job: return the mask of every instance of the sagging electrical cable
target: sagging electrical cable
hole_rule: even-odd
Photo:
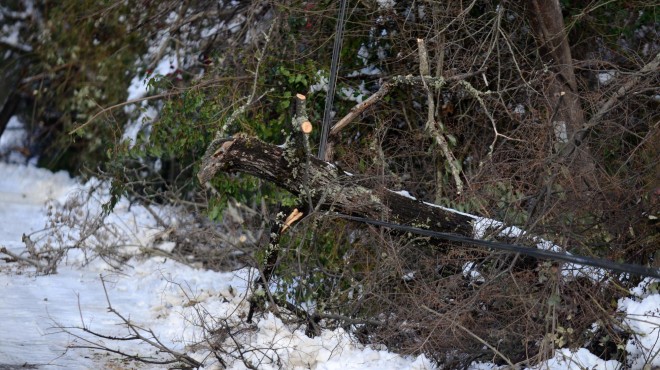
[[[660,269],[646,267],[641,265],[621,263],[608,260],[552,251],[532,248],[523,246],[492,241],[475,239],[455,234],[440,232],[402,225],[376,220],[360,217],[351,216],[337,213],[330,215],[348,220],[365,223],[434,238],[451,241],[467,243],[484,247],[516,253],[529,256],[540,259],[546,259],[573,263],[575,264],[596,267],[618,272],[651,277],[660,279]]]
[[[336,26],[331,65],[330,75],[328,83],[328,89],[326,97],[322,126],[321,136],[319,144],[318,158],[324,161],[327,143],[330,127],[330,115],[332,108],[334,99],[340,53],[343,41],[344,22],[347,4],[348,0],[341,0],[341,4]]]

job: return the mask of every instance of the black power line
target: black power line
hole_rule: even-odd
[[[348,0],[341,0],[340,10],[337,20],[331,65],[331,69],[328,84],[328,89],[326,97],[320,142],[319,147],[318,158],[324,160],[329,132],[330,126],[330,114],[332,109],[335,92],[339,59],[342,46],[345,21],[345,14]]]
[[[433,238],[467,243],[484,247],[522,254],[540,259],[547,259],[567,262],[601,268],[613,271],[657,278],[660,278],[660,269],[647,267],[640,265],[633,264],[619,263],[609,260],[538,249],[517,245],[491,241],[475,239],[455,234],[434,231],[365,218],[345,215],[341,214],[333,214],[337,217],[348,220],[355,221],[412,233]]]

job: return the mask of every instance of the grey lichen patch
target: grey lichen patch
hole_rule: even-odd
[[[401,84],[408,85],[420,84],[425,84],[434,89],[439,90],[445,86],[447,82],[442,76],[438,77],[428,76],[421,76],[408,75],[404,76],[396,76],[391,79],[395,85]]]
[[[411,224],[414,227],[421,229],[430,229],[430,220],[426,222],[418,222],[416,221]]]
[[[370,192],[369,193],[369,200],[374,203],[382,203],[381,199],[379,198],[375,195]],[[368,191],[366,188],[365,191]]]
[[[311,187],[304,184],[300,184],[298,187],[299,192],[301,197],[304,199],[307,197],[311,197],[313,198],[317,195],[317,190]]]
[[[440,90],[446,83],[445,79],[442,77],[438,77],[436,78],[432,78],[432,85],[436,90]]]
[[[473,97],[479,100],[481,95],[488,95],[491,93],[490,91],[482,92],[473,87],[469,82],[464,80],[461,80],[457,82]]]

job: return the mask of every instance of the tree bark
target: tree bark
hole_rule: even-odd
[[[551,79],[545,94],[548,100],[551,114],[550,118],[560,156],[570,167],[576,178],[581,178],[587,182],[595,181],[593,177],[595,170],[595,165],[587,145],[582,142],[583,135],[579,135],[585,123],[585,115],[581,105],[573,63],[560,5],[558,0],[528,0],[527,9],[533,30],[543,63],[556,73]],[[581,182],[576,184],[576,190],[581,193],[587,190],[588,184]]]
[[[353,177],[336,166],[312,157],[303,161],[294,147],[284,148],[266,143],[254,137],[235,137],[224,141],[214,153],[204,158],[198,176],[202,185],[212,179],[218,171],[247,173],[268,181],[292,193],[308,204],[312,208],[389,221],[423,228],[469,236],[473,234],[472,217],[419,201],[384,188],[371,189],[357,184]]]

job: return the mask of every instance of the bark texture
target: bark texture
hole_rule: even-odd
[[[551,78],[544,93],[548,101],[551,114],[550,118],[558,148],[562,159],[568,164],[572,171],[579,172],[577,177],[583,179],[585,183],[574,184],[579,192],[583,192],[588,188],[596,185],[594,177],[595,165],[588,146],[583,144],[584,135],[579,135],[585,123],[585,116],[578,90],[577,82],[574,70],[573,61],[560,5],[558,0],[528,0],[528,14],[540,53],[543,64],[556,73]]]
[[[418,201],[384,188],[368,188],[357,184],[353,177],[337,167],[331,164],[312,157],[302,157],[294,147],[282,148],[262,141],[253,137],[235,137],[224,141],[214,153],[204,158],[198,177],[201,183],[209,181],[218,171],[247,173],[273,183],[297,196],[314,209],[334,211],[346,214],[391,221],[401,224],[470,236],[473,232],[472,218],[464,215]]]

